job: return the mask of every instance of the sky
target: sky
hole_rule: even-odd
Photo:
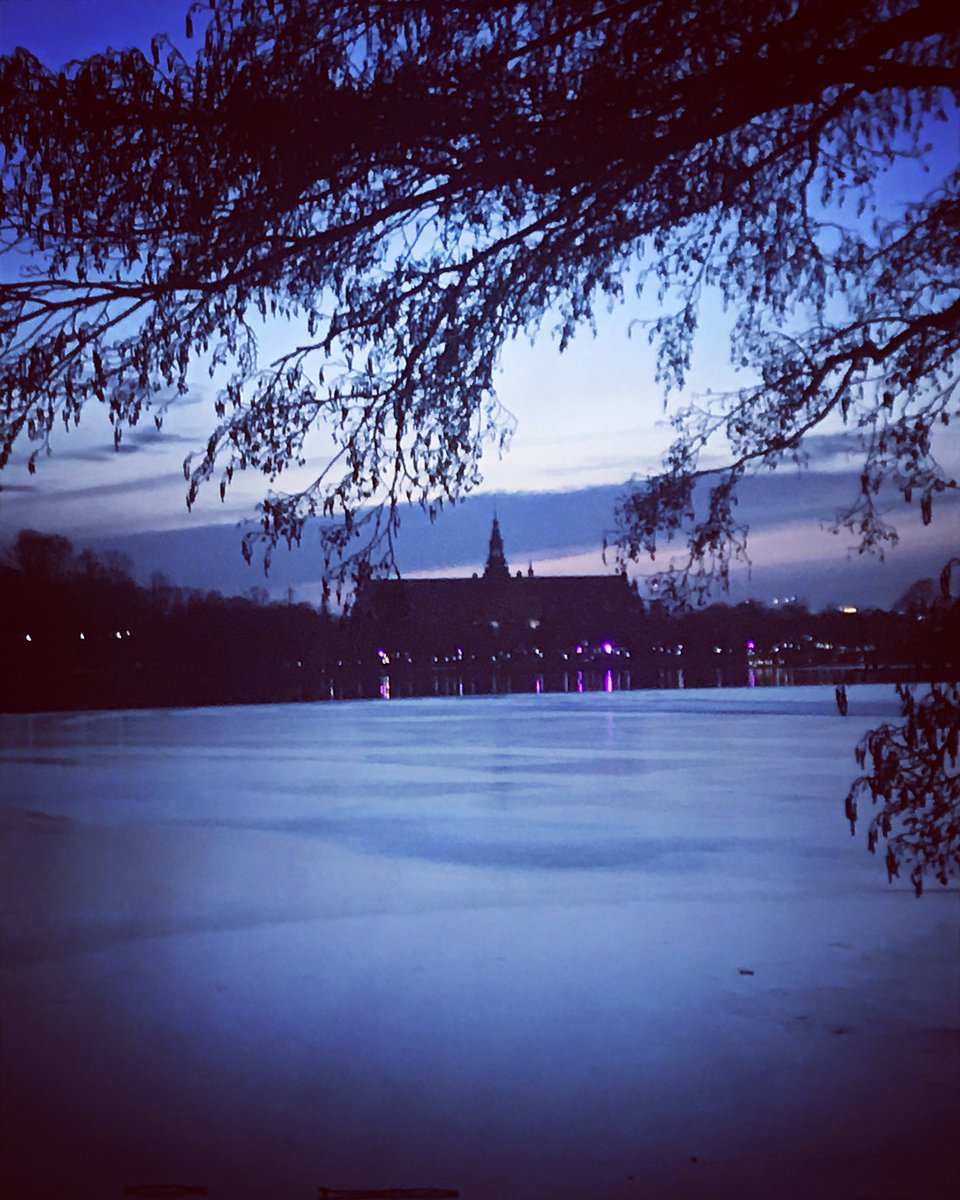
[[[613,502],[627,480],[654,470],[672,438],[646,337],[630,333],[632,321],[657,314],[652,302],[635,301],[599,315],[595,336],[585,329],[561,356],[548,324],[534,345],[518,341],[505,349],[498,381],[498,397],[516,420],[516,433],[503,457],[490,447],[482,462],[484,485],[457,518],[445,515],[433,527],[414,512],[403,522],[399,564],[410,574],[466,573],[482,566],[492,514],[501,512],[508,555],[532,562],[542,574],[605,571],[600,545],[613,526],[613,507],[598,508],[598,498]],[[125,545],[143,573],[162,561],[175,542],[177,582],[210,586],[207,526],[217,526],[217,541],[235,548],[235,560],[223,559],[220,586],[233,592],[264,583],[261,576],[243,572],[236,524],[254,518],[264,476],[237,477],[223,505],[211,487],[188,514],[184,499],[183,458],[201,447],[213,426],[214,385],[199,364],[191,378],[191,391],[168,412],[162,435],[151,424],[125,434],[120,454],[113,450],[112,430],[102,413],[87,412],[78,430],[54,440],[54,453],[31,479],[16,458],[0,478],[0,544],[25,527],[66,534],[78,544]],[[955,504],[942,506],[939,519],[927,530],[910,510],[896,516],[902,544],[879,566],[851,553],[850,538],[827,532],[837,508],[855,498],[857,483],[853,442],[831,427],[811,442],[811,473],[804,483],[791,471],[755,485],[741,512],[751,529],[752,575],[738,575],[735,591],[767,598],[774,587],[841,602],[892,602],[919,574],[932,575],[960,540],[960,512]],[[183,49],[184,0],[0,0],[0,50],[23,44],[51,67],[112,45],[147,45],[154,32],[168,31]],[[686,395],[743,383],[730,367],[725,332],[729,322],[716,302],[707,298]],[[317,556],[309,540],[288,573],[305,600],[316,594]],[[945,465],[960,476],[960,448],[954,435],[941,441]],[[266,330],[262,347],[268,357],[273,335]],[[295,585],[272,580],[273,590]]]

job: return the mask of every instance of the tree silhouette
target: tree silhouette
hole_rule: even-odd
[[[891,537],[874,500],[886,477],[929,518],[936,493],[952,486],[931,455],[932,428],[956,415],[959,228],[956,167],[890,218],[876,202],[885,174],[921,153],[958,80],[958,24],[948,5],[917,0],[726,0],[707,9],[691,0],[445,4],[390,0],[217,0],[191,6],[202,44],[191,59],[160,35],[149,58],[137,50],[109,51],[53,73],[22,48],[2,61],[3,251],[30,257],[29,272],[0,281],[0,379],[3,463],[21,438],[35,442],[31,471],[59,422],[72,426],[90,402],[106,405],[116,438],[187,391],[191,361],[229,372],[208,444],[185,463],[188,503],[211,480],[224,492],[239,469],[257,468],[275,485],[288,466],[305,464],[307,432],[326,424],[336,445],[307,487],[262,500],[262,537],[298,541],[310,517],[340,518],[322,523],[328,570],[346,577],[356,556],[388,557],[403,500],[434,508],[476,484],[484,440],[509,436],[511,418],[497,406],[493,377],[504,342],[555,320],[561,347],[604,304],[650,284],[662,305],[648,328],[665,388],[684,386],[703,291],[716,288],[735,314],[731,353],[756,382],[677,414],[678,437],[659,476],[632,488],[619,504],[619,554],[625,562],[690,525],[687,560],[666,575],[664,595],[703,591],[745,548],[732,508],[745,471],[803,456],[802,437],[836,411],[866,434],[860,493],[843,519],[868,549]],[[290,318],[290,345],[273,363],[257,360],[259,319]],[[731,452],[724,470],[706,471],[700,453],[719,438]],[[693,514],[695,481],[713,472],[705,510]]]
[[[945,887],[952,876],[960,876],[960,772],[956,766],[960,748],[960,683],[932,683],[919,698],[908,685],[898,685],[902,720],[898,725],[886,723],[866,733],[856,748],[857,764],[869,770],[854,781],[844,801],[852,835],[856,832],[860,800],[868,797],[875,811],[867,830],[868,849],[874,854],[881,839],[886,843],[885,862],[890,883],[899,876],[901,867],[908,867],[915,894],[919,897],[929,874]],[[940,577],[940,596],[925,614],[935,633],[952,647],[960,631],[960,599],[953,598],[951,588],[954,572],[960,573],[960,558],[952,558],[945,566]]]
[[[13,560],[17,567],[27,576],[45,583],[60,577],[70,568],[73,558],[73,545],[67,538],[56,535],[45,535],[32,530],[20,530],[13,547]]]
[[[885,724],[869,732],[857,746],[857,761],[861,768],[869,765],[869,773],[858,778],[846,796],[845,806],[852,833],[856,832],[859,799],[868,797],[876,810],[867,828],[868,847],[873,854],[882,838],[886,842],[885,861],[890,882],[899,875],[902,866],[908,867],[916,894],[921,896],[928,871],[940,884],[947,885],[951,876],[960,875],[960,775],[957,770],[958,740],[960,733],[960,687],[956,684],[933,684],[922,697],[916,698],[908,686],[898,685],[904,720],[900,725]]]

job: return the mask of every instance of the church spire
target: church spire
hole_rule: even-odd
[[[484,578],[491,579],[504,579],[509,578],[509,571],[505,556],[502,537],[497,516],[495,515],[493,521],[487,561],[484,573]]]

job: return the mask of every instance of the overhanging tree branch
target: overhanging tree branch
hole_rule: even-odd
[[[387,558],[401,501],[453,501],[476,482],[482,443],[510,429],[495,400],[494,377],[503,342],[555,313],[562,344],[592,318],[597,299],[620,300],[637,262],[681,307],[650,325],[666,387],[684,385],[703,292],[715,288],[735,314],[731,353],[759,381],[717,401],[677,443],[653,506],[673,533],[690,520],[692,563],[744,554],[743,532],[733,519],[737,482],[746,469],[799,453],[803,436],[836,409],[870,433],[869,481],[892,468],[898,487],[925,503],[951,483],[906,428],[955,416],[959,234],[956,173],[893,219],[838,219],[873,201],[875,181],[903,155],[917,154],[958,74],[958,18],[928,0],[723,1],[707,15],[693,3],[496,3],[459,6],[350,0],[214,0],[195,9],[211,17],[195,62],[158,37],[150,54],[112,51],[54,73],[21,50],[1,62],[4,254],[33,256],[35,277],[0,280],[0,425],[4,462],[22,436],[47,444],[58,420],[72,424],[91,400],[108,404],[119,431],[188,387],[191,362],[233,367],[219,400],[219,427],[187,471],[190,499],[208,481],[225,491],[239,469],[258,469],[274,482],[291,464],[304,465],[305,436],[319,423],[332,430],[334,471],[321,465],[301,492],[271,494],[262,511],[265,538],[297,541],[313,514],[341,518],[339,534],[324,524],[329,567],[347,577],[352,556],[371,551],[356,535],[363,507],[384,504]],[[699,528],[687,485],[701,473],[697,455],[715,435],[728,439],[732,457]],[[258,362],[254,322],[276,316],[295,320],[294,347],[265,368]],[[625,504],[624,561],[653,544],[630,524],[641,508]]]

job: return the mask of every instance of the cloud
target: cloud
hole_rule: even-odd
[[[625,478],[643,473],[636,456],[631,455],[624,456],[584,458],[580,464],[563,466],[547,467],[542,470],[544,477],[555,480],[567,478],[580,479],[615,474]],[[658,468],[659,464],[651,460],[647,464],[647,469],[652,471]]]
[[[106,444],[78,449],[58,448],[56,458],[59,463],[105,463],[144,452],[165,453],[178,444],[195,450],[202,447],[204,438],[158,430],[154,427],[125,431],[120,445]]]
[[[753,530],[760,530],[774,526],[805,521],[814,526],[829,526],[856,502],[860,494],[859,472],[851,470],[800,470],[794,467],[747,477],[740,486],[739,518]],[[912,510],[892,486],[883,487],[876,498],[880,509],[888,514],[891,524],[907,519]],[[943,493],[935,505],[935,510],[955,510],[960,498],[954,491]]]
[[[815,467],[816,463],[841,457],[851,457],[863,453],[864,438],[861,433],[851,430],[844,430],[831,433],[818,433],[808,434],[802,444],[812,467]]]
[[[106,497],[127,496],[138,496],[167,489],[177,480],[170,472],[149,476],[139,476],[135,478],[107,483],[60,488],[46,488],[36,496],[33,502],[40,504],[55,504],[67,501],[98,500]]]
[[[238,490],[221,502],[215,485],[203,490],[192,514],[187,510],[185,501],[186,485],[181,473],[175,471],[115,480],[105,483],[85,483],[72,486],[50,486],[46,481],[36,490],[5,497],[0,516],[0,536],[11,541],[19,528],[31,528],[53,533],[62,533],[74,540],[87,537],[118,544],[131,536],[142,536],[130,530],[138,530],[148,535],[170,528],[182,528],[188,532],[212,521],[225,524],[251,518],[255,507],[249,496]]]

